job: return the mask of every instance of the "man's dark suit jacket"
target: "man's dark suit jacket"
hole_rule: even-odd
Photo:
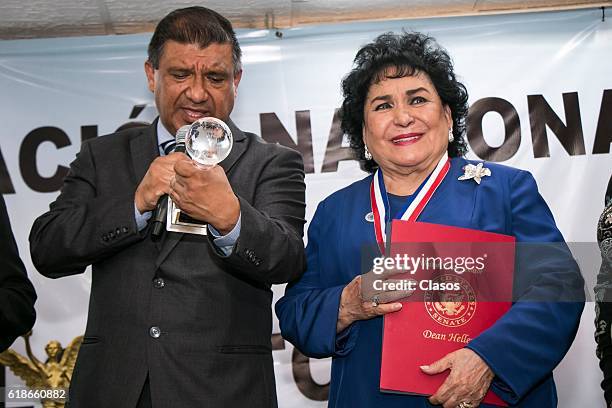
[[[35,290],[28,278],[24,265],[19,256],[17,246],[12,232],[6,206],[3,198],[0,194],[0,352],[8,348],[16,338],[31,329],[35,321],[36,314],[34,308],[36,297]]]
[[[134,408],[148,373],[154,407],[276,407],[276,397],[271,346],[271,284],[286,282],[299,276],[305,267],[302,237],[305,211],[305,191],[303,163],[299,152],[274,144],[268,144],[255,135],[242,132],[230,123],[234,138],[234,146],[228,158],[221,163],[240,202],[241,212],[241,232],[230,256],[224,257],[213,244],[210,237],[167,232],[158,243],[150,238],[148,229],[138,232],[134,214],[134,191],[158,153],[156,122],[149,127],[128,130],[85,142],[71,168],[58,199],[50,205],[50,211],[37,219],[30,234],[32,258],[42,275],[54,278],[81,273],[92,264],[92,282],[87,328],[74,373],[70,391],[71,408]]]

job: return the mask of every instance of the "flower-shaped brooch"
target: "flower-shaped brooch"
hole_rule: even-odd
[[[483,166],[483,163],[478,163],[477,165],[469,164],[463,167],[464,174],[457,179],[460,180],[466,180],[473,179],[477,184],[481,184],[481,179],[486,176],[491,176],[491,170]]]

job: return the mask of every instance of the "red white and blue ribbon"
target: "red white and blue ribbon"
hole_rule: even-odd
[[[370,195],[372,210],[374,218],[374,226],[376,239],[382,254],[386,254],[385,248],[387,236],[386,233],[387,224],[391,221],[391,217],[387,194],[381,169],[379,167],[373,177],[370,189]],[[398,214],[393,218],[415,222],[447,174],[450,168],[450,160],[446,152],[441,158],[436,167],[423,186],[419,190],[415,198]]]

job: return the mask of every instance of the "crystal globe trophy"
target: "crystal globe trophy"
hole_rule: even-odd
[[[177,150],[184,137],[184,148],[189,157],[193,160],[200,166],[204,168],[211,167],[221,162],[230,154],[233,144],[233,138],[232,133],[226,123],[219,119],[212,117],[205,117],[195,121],[190,125],[184,126],[180,128],[177,134]],[[167,231],[205,235],[207,234],[206,225],[204,222],[194,219],[181,211],[169,197],[166,227]]]
[[[185,143],[185,147],[186,151],[193,160],[204,166],[213,166],[224,160],[229,154],[233,145],[233,138],[232,133],[226,123],[214,117],[205,117],[194,122],[191,126],[186,136]]]

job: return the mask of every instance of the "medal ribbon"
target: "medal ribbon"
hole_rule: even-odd
[[[373,177],[370,189],[370,195],[372,210],[374,217],[374,226],[376,239],[382,254],[386,254],[385,248],[386,242],[386,230],[387,222],[391,220],[390,209],[382,172],[379,167]],[[403,212],[401,211],[394,217],[406,221],[416,221],[450,169],[450,160],[446,152],[441,158],[436,167],[414,199]]]

